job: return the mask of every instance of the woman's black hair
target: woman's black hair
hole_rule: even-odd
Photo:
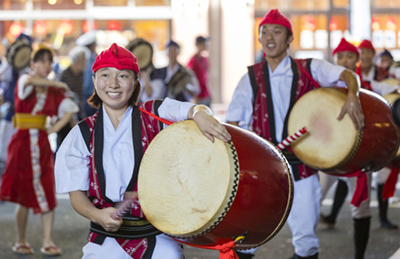
[[[34,54],[33,59],[32,59],[34,63],[38,62],[39,61],[44,61],[45,59],[46,54],[50,55],[49,56],[50,62],[53,62],[53,53],[48,49],[41,49],[39,50]]]

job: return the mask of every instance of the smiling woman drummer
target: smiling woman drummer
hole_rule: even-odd
[[[169,99],[145,102],[136,104],[140,91],[140,84],[137,77],[139,70],[136,57],[129,51],[114,43],[110,48],[104,51],[97,57],[93,67],[95,91],[89,101],[92,106],[100,108],[98,113],[86,119],[72,129],[58,151],[55,168],[57,193],[70,193],[71,204],[77,212],[91,221],[91,231],[88,238],[89,243],[83,248],[84,258],[183,258],[183,249],[179,243],[161,233],[145,220],[138,199],[134,204],[128,219],[123,221],[112,217],[116,209],[111,206],[127,197],[135,197],[137,188],[136,184],[140,162],[143,154],[151,141],[162,128],[162,124],[146,112],[150,112],[162,118],[173,122],[192,118],[202,133],[213,142],[215,137],[227,142],[231,138],[224,126],[211,116],[211,111],[205,106],[189,104]]]

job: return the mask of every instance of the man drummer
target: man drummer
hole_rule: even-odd
[[[342,67],[333,65],[327,61],[314,59],[296,61],[289,56],[287,50],[293,39],[292,27],[289,19],[275,9],[268,12],[259,25],[259,41],[266,56],[265,60],[248,68],[249,72],[244,75],[239,82],[227,111],[226,118],[227,122],[248,129],[251,125],[255,133],[277,144],[287,137],[287,119],[294,102],[303,94],[313,89],[312,81],[314,80],[324,86],[329,86],[341,84],[347,86],[349,93],[338,119],[342,119],[346,113],[350,116],[357,130],[361,130],[364,126],[364,118],[358,96],[359,83],[351,72]],[[293,235],[292,242],[295,249],[295,253],[292,258],[318,258],[319,241],[315,233],[320,213],[320,207],[321,187],[315,170],[307,167],[295,158],[293,154],[287,156],[290,160],[295,181],[295,192],[292,209],[288,219],[288,223]],[[246,251],[239,251],[239,258],[252,258]]]
[[[335,224],[337,215],[347,195],[347,184],[350,184],[353,194],[356,187],[357,181],[356,177],[347,178],[330,175],[323,173],[319,173],[322,190],[322,198],[323,200],[329,189],[337,179],[338,181],[331,213],[326,216],[321,216],[321,222],[325,223],[331,226]],[[370,222],[371,215],[370,210],[370,198],[361,203],[359,207],[351,205],[354,231],[354,236],[355,258],[363,258],[366,250],[369,238]],[[356,72],[357,68],[357,64],[360,55],[358,49],[343,38],[337,47],[332,53],[336,65],[342,66],[351,71]],[[394,91],[389,89],[383,84],[376,84],[374,87],[375,91],[382,93],[387,93],[387,91]],[[367,174],[368,192],[368,197],[370,197],[371,183],[371,174]],[[364,81],[361,81],[361,87],[365,89],[372,90],[371,85]]]
[[[340,43],[333,53],[336,64],[343,66],[350,70],[360,72],[360,67],[357,67],[358,58],[363,55],[358,52],[364,53],[364,63],[367,58],[369,59],[374,51],[372,44],[369,41],[365,40],[359,45],[363,47],[358,49],[354,45],[348,42],[343,38]],[[387,218],[388,204],[387,200],[384,201],[382,195],[383,187],[391,171],[391,168],[385,167],[377,172],[377,196],[379,207],[379,215],[381,228],[388,229],[398,229],[397,225],[391,223]],[[385,95],[397,90],[399,86],[395,86],[371,80],[369,83],[361,79],[361,87],[371,90],[380,95]],[[335,196],[334,206],[333,204],[332,212],[336,211],[336,213],[332,213],[328,216],[322,218],[323,222],[330,224],[334,224],[337,213],[338,210],[345,200],[337,201]],[[353,208],[353,218],[356,219],[370,217],[369,207],[366,209],[361,209],[367,205],[362,205],[358,208]],[[320,176],[321,181],[327,183],[325,189],[329,189],[331,181],[326,178],[333,178],[324,174]],[[355,180],[350,179],[350,184],[355,185]],[[362,228],[367,230],[367,225]],[[323,194],[324,192],[324,184],[323,186]],[[339,189],[335,191],[338,193]],[[355,229],[356,233],[357,229]],[[357,240],[355,240],[356,244]]]

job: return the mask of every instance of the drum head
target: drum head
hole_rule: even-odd
[[[388,78],[383,80],[380,82],[384,83],[394,86],[398,86],[399,84],[399,80],[394,78]]]
[[[235,198],[237,186],[238,176],[238,163],[234,146],[216,139],[214,143],[207,139],[199,130],[193,121],[188,120],[172,124],[160,132],[150,144],[143,157],[140,168],[138,180],[138,191],[141,207],[147,219],[158,229],[168,234],[183,238],[188,238],[200,233],[206,233],[214,227],[215,223],[223,218]]]
[[[30,58],[32,50],[31,46],[22,41],[17,41],[11,45],[7,53],[7,61],[8,61],[10,65],[17,69],[21,69],[28,66],[30,61]]]
[[[332,88],[320,88],[309,92],[300,98],[295,104],[290,115],[288,125],[288,134],[292,135],[300,129],[306,126],[308,133],[301,138],[294,142],[291,146],[296,156],[304,163],[314,168],[323,170],[336,168],[343,164],[350,159],[357,147],[358,139],[358,133],[355,129],[350,117],[346,114],[341,121],[336,120],[346,99],[346,94],[339,90]]]
[[[400,98],[400,94],[396,93],[392,93],[388,94],[381,97],[385,98],[392,106],[396,100]]]
[[[137,38],[128,44],[127,49],[131,51],[136,57],[138,60],[138,65],[141,70],[145,69],[151,64],[153,55],[153,49],[150,43],[141,38]]]

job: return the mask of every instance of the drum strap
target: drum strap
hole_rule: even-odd
[[[266,96],[266,108],[268,115],[268,132],[265,132],[266,136],[262,136],[273,142],[276,146],[278,143],[276,136],[275,121],[271,87],[269,71],[267,61],[262,61],[264,62],[248,67],[249,77],[253,92],[253,111],[254,109],[256,100],[261,93],[260,92],[259,85],[264,85],[264,89]],[[284,122],[284,127],[282,133],[282,139],[284,139],[288,136],[287,128],[289,116],[295,102],[300,96],[297,96],[307,90],[311,86],[307,86],[299,92],[299,79],[303,80],[308,79],[310,84],[315,87],[319,87],[318,83],[311,77],[311,59],[301,60],[295,60],[290,57],[291,64],[291,68],[293,72],[293,77],[291,89],[289,107]],[[302,162],[289,150],[284,150],[284,155],[292,166],[293,175],[296,181],[302,179],[306,175],[312,174],[306,170]],[[255,75],[260,72],[262,68],[263,78],[257,78]],[[299,173],[304,171],[307,171],[306,173]]]

